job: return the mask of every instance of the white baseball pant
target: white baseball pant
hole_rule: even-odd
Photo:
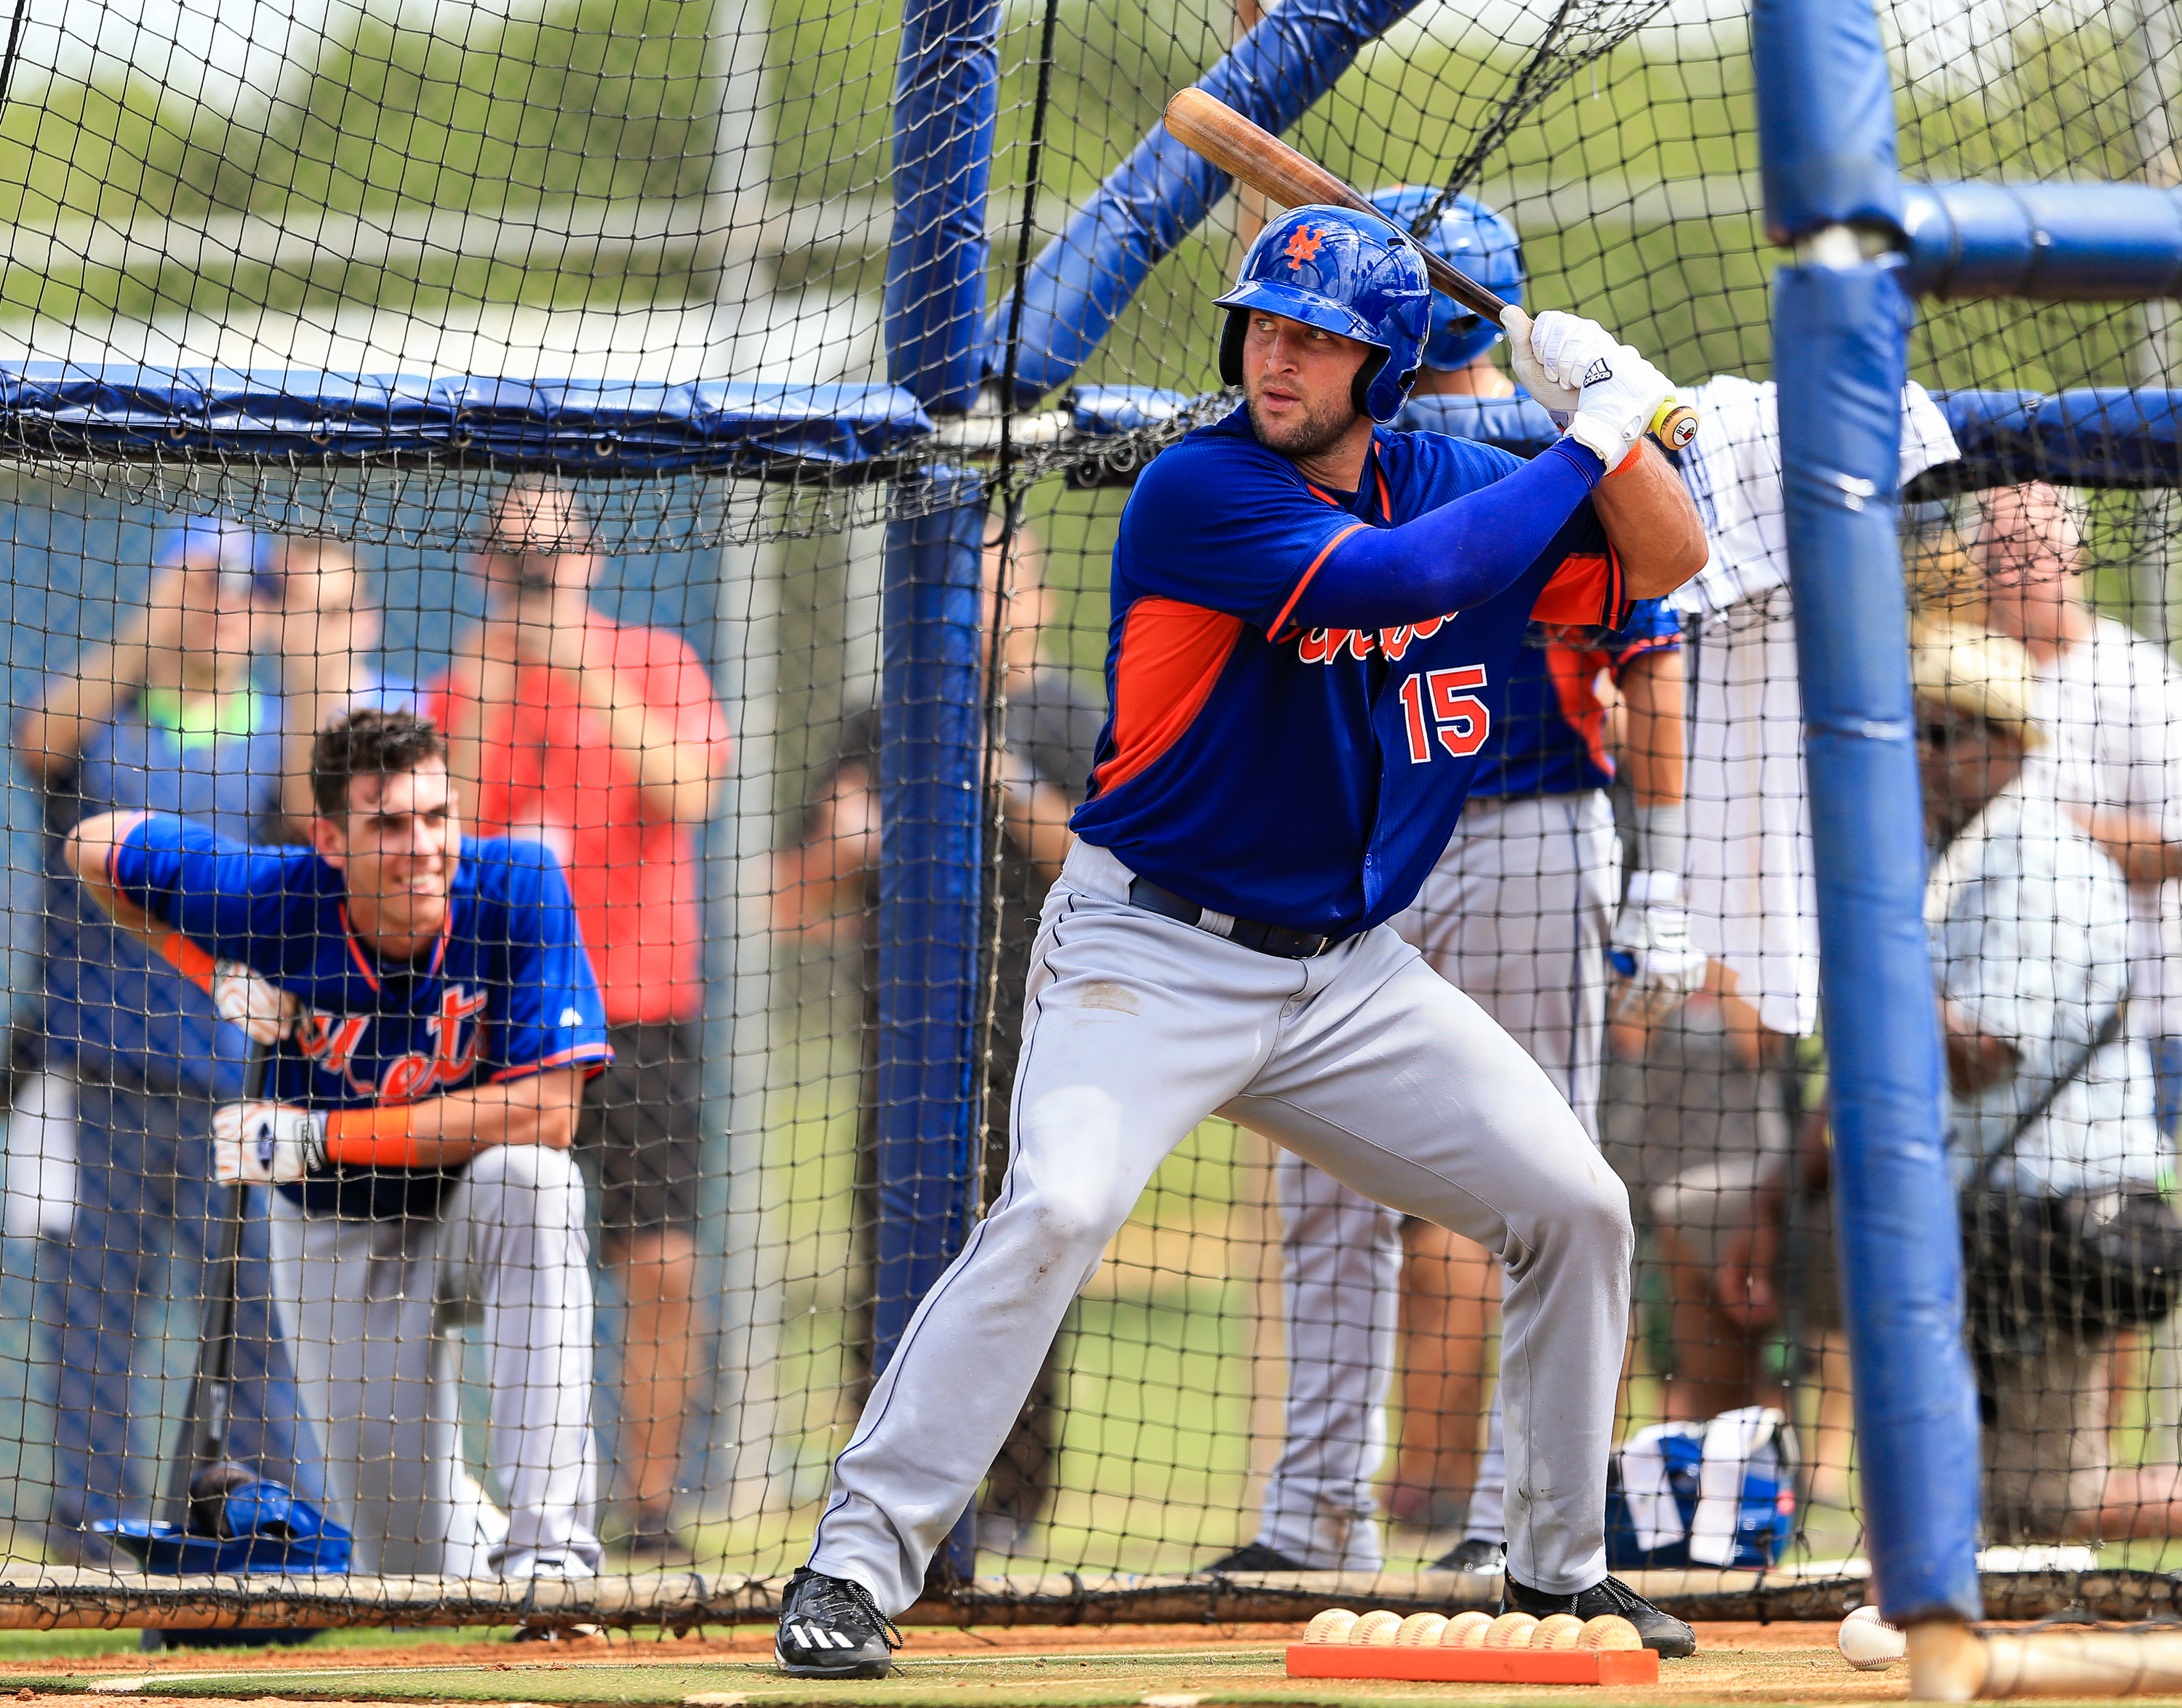
[[[1587,1589],[1603,1575],[1604,1481],[1628,1303],[1631,1232],[1626,1196],[1544,1073],[1476,1005],[1431,971],[1390,927],[1379,927],[1310,961],[1265,956],[1127,904],[1130,872],[1108,851],[1078,842],[1047,901],[1028,985],[1009,1172],[995,1204],[917,1311],[835,1468],[811,1562],[817,1572],[861,1582],[890,1613],[916,1600],[930,1556],[972,1496],[1030,1389],[1069,1303],[1088,1282],[1155,1167],[1202,1119],[1221,1113],[1296,1152],[1360,1193],[1477,1239],[1508,1266],[1502,1378],[1511,1421],[1509,1551],[1522,1579],[1553,1594]]]
[[[569,1576],[595,1572],[601,1551],[592,1525],[596,1478],[591,1427],[593,1309],[583,1184],[569,1152],[536,1145],[500,1145],[479,1153],[446,1193],[436,1217],[380,1220],[308,1215],[282,1193],[271,1194],[272,1284],[303,1404],[324,1444],[330,1507],[355,1535],[355,1571],[363,1574],[530,1577],[540,1561],[563,1561]],[[448,1332],[469,1303],[479,1306],[489,1388],[488,1457],[508,1500],[504,1532],[462,1464],[457,1389],[462,1343]]]
[[[1540,1065],[1595,1144],[1610,978],[1607,957],[1619,887],[1619,851],[1609,802],[1603,790],[1472,801],[1415,902],[1393,924],[1438,973],[1478,1002]],[[1403,1255],[1401,1217],[1290,1154],[1276,1163],[1276,1186],[1282,1211],[1289,1362],[1283,1450],[1267,1485],[1257,1541],[1316,1569],[1377,1570],[1384,1561],[1371,1484],[1385,1454],[1385,1398],[1394,1362]],[[1498,1539],[1504,1526],[1504,1436],[1497,1389],[1486,1449],[1465,1532]]]

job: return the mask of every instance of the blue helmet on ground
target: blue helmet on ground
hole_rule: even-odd
[[[1419,241],[1432,253],[1510,303],[1520,307],[1526,277],[1519,237],[1508,221],[1481,201],[1465,193],[1452,198]],[[1504,336],[1498,326],[1444,295],[1434,295],[1430,333],[1424,352],[1425,363],[1437,369],[1451,371],[1465,366]],[[1369,199],[1391,222],[1407,233],[1440,193],[1426,186],[1399,185],[1381,190]]]
[[[1387,222],[1368,214],[1330,206],[1304,206],[1271,221],[1249,248],[1234,287],[1216,300],[1231,311],[1221,347],[1221,377],[1231,386],[1241,383],[1243,341],[1250,311],[1262,311],[1359,340],[1373,348],[1358,370],[1352,395],[1357,409],[1381,424],[1393,419],[1416,376],[1430,321],[1432,293],[1421,253],[1413,241]]]

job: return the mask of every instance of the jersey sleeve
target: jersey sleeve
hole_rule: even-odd
[[[1630,613],[1621,565],[1594,513],[1588,506],[1581,510],[1560,538],[1563,557],[1531,609],[1531,620],[1553,624],[1588,625],[1610,630],[1621,629]]]
[[[1274,632],[1339,541],[1369,526],[1363,519],[1313,494],[1297,475],[1251,443],[1217,435],[1175,447],[1153,461],[1138,480],[1122,518],[1121,563],[1129,597],[1160,596],[1239,618],[1268,633]]]
[[[494,855],[506,860],[507,981],[501,1012],[493,1029],[493,1079],[496,1083],[563,1067],[580,1066],[590,1078],[611,1061],[602,1001],[564,875],[550,852],[535,844],[500,844]]]
[[[256,846],[221,836],[200,823],[173,814],[154,813],[147,816],[115,845],[108,859],[108,879],[119,893],[218,958],[244,962],[271,977],[280,974],[288,879],[297,861],[311,857],[302,851]]]

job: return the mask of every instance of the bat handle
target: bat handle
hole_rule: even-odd
[[[1648,429],[1664,446],[1679,451],[1692,441],[1698,430],[1699,418],[1693,408],[1670,395],[1660,405]]]

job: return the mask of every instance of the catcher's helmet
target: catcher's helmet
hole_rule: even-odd
[[[1354,380],[1353,399],[1359,411],[1382,423],[1393,420],[1416,374],[1429,323],[1431,292],[1421,255],[1412,240],[1381,219],[1334,206],[1304,206],[1272,220],[1248,250],[1234,287],[1216,300],[1231,311],[1221,347],[1221,374],[1229,385],[1241,382],[1243,340],[1250,311],[1262,311],[1351,337],[1373,347]]]
[[[1526,276],[1519,238],[1511,225],[1489,206],[1469,194],[1456,195],[1419,240],[1428,251],[1512,304],[1520,307]],[[1435,294],[1432,303],[1431,332],[1424,350],[1424,362],[1433,369],[1449,371],[1463,368],[1504,336],[1499,327],[1443,295]],[[1369,199],[1390,221],[1406,233],[1438,193],[1426,186],[1397,185],[1377,191]]]

